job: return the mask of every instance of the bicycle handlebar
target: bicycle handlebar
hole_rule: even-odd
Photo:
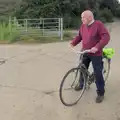
[[[82,51],[78,51],[71,47],[70,48],[77,54],[81,54],[90,53],[92,51],[90,49]]]

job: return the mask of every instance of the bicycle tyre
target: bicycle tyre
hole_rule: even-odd
[[[85,71],[82,67],[80,68],[73,68],[68,71],[63,78],[60,85],[59,94],[61,102],[66,106],[72,106],[78,103],[78,102],[82,97],[86,88],[86,80]],[[63,95],[63,87],[65,80],[68,80],[66,79],[70,74],[72,72],[76,70],[77,71],[78,73],[77,72],[77,76],[78,74],[79,73],[80,74],[78,71],[82,71],[81,72],[83,75],[84,82],[83,89],[79,91],[75,91],[77,92],[80,92],[80,94],[77,99],[73,102],[72,103],[68,103],[64,100]],[[80,79],[80,78],[79,77],[79,79]]]

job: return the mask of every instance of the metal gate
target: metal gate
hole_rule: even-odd
[[[15,19],[9,19],[9,23],[12,23],[16,28],[16,29],[20,31],[21,35],[28,34],[39,34],[39,36],[46,37],[56,37],[56,36],[60,37],[61,40],[63,40],[63,18],[48,18],[32,19],[19,19],[13,18]]]

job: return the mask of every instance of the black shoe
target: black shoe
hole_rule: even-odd
[[[98,95],[96,98],[96,103],[101,103],[104,99],[104,95]]]
[[[81,84],[77,85],[76,85],[74,89],[77,91],[79,91],[83,89],[83,85],[79,85]]]

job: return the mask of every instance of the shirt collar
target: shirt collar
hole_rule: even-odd
[[[89,26],[96,20],[92,20],[88,25]]]

